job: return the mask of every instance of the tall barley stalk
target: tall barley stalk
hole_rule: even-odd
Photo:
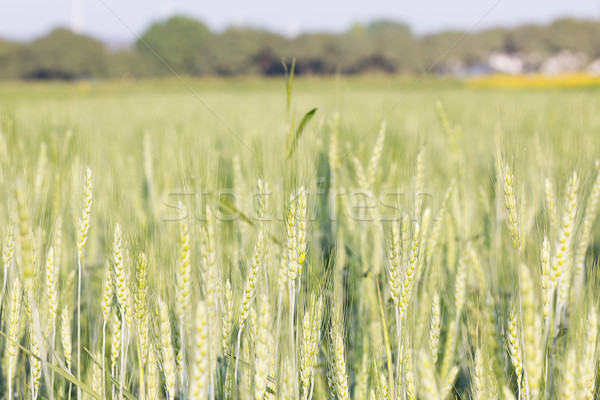
[[[77,255],[78,269],[77,304],[77,377],[81,379],[81,350],[82,345],[81,340],[81,296],[82,274],[82,269],[84,249],[87,242],[88,234],[90,223],[90,215],[92,204],[93,182],[91,168],[86,168],[84,178],[84,195],[82,207],[81,216],[78,221],[77,232]],[[81,400],[81,389],[77,386],[77,399]]]

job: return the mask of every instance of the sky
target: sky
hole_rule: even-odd
[[[513,26],[525,23],[547,23],[559,18],[568,16],[600,20],[600,0],[372,0],[366,1],[356,0],[336,1],[320,0],[283,1],[267,0],[170,0],[0,0],[0,37],[21,40],[28,40],[45,34],[56,27],[70,27],[77,31],[103,40],[126,43],[134,41],[153,22],[177,14],[188,15],[204,21],[212,30],[219,31],[231,25],[240,25],[264,28],[290,36],[305,32],[323,31],[338,32],[346,30],[356,22],[367,22],[378,19],[391,19],[409,24],[416,34],[425,34],[448,29],[477,30],[499,26]]]

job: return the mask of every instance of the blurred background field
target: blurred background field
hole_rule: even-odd
[[[191,228],[191,305],[209,300],[206,268],[216,268],[216,286],[231,282],[234,309],[220,308],[217,315],[238,321],[238,305],[263,231],[271,235],[257,289],[269,294],[271,346],[282,346],[275,359],[253,351],[258,339],[252,328],[246,328],[240,354],[235,349],[235,333],[243,329],[235,322],[224,334],[225,345],[211,361],[211,392],[217,397],[246,398],[263,378],[254,376],[265,359],[294,375],[307,369],[306,364],[288,364],[305,350],[289,341],[306,326],[299,315],[314,312],[314,295],[328,301],[313,369],[315,399],[341,390],[327,381],[332,362],[347,380],[349,395],[361,400],[365,390],[382,394],[384,384],[408,395],[415,389],[399,378],[410,375],[420,386],[429,379],[426,371],[413,371],[405,358],[437,353],[422,333],[428,326],[434,291],[442,303],[440,361],[431,368],[437,386],[450,379],[440,397],[418,388],[419,398],[494,398],[503,390],[507,399],[526,389],[516,380],[506,347],[505,326],[511,302],[529,293],[520,292],[517,276],[524,268],[531,269],[537,293],[543,280],[538,268],[541,242],[546,235],[554,242],[563,231],[551,217],[545,180],[554,185],[560,212],[565,214],[569,176],[576,170],[582,182],[572,257],[581,240],[590,251],[582,274],[573,279],[573,293],[565,311],[556,294],[557,324],[547,325],[546,344],[537,349],[550,361],[567,357],[573,350],[583,355],[582,313],[595,312],[597,289],[598,225],[590,225],[588,241],[581,239],[584,213],[595,198],[600,121],[597,87],[480,87],[461,80],[428,78],[415,87],[409,78],[333,76],[295,78],[288,108],[284,78],[193,78],[138,81],[4,82],[0,109],[1,190],[6,196],[1,215],[2,236],[6,238],[27,207],[34,241],[34,292],[28,292],[41,318],[47,318],[43,256],[50,246],[62,249],[56,277],[61,284],[58,304],[73,316],[54,325],[71,333],[74,350],[79,346],[74,334],[81,328],[81,350],[88,349],[102,360],[102,314],[99,302],[105,269],[116,278],[113,231],[118,223],[123,233],[127,276],[132,292],[140,290],[138,254],[148,255],[147,305],[156,311],[159,298],[167,299],[167,319],[178,325],[179,318],[182,234],[181,220]],[[419,223],[441,213],[439,245],[432,233],[422,237],[421,252],[431,246],[432,256],[418,261],[419,277],[402,327],[398,329],[389,254],[392,220],[404,220],[411,232],[418,232]],[[281,279],[287,279],[285,244],[289,234],[289,194],[297,194],[306,189],[308,200],[307,258],[298,285],[295,313],[286,312],[291,301]],[[81,324],[76,322],[76,242],[85,167],[93,171],[93,205],[84,261]],[[144,349],[127,337],[129,377],[124,390],[135,398],[165,393],[168,371],[157,375],[135,359]],[[522,247],[516,250],[510,243],[499,156],[514,170]],[[71,372],[92,387],[86,393],[104,393],[94,361],[85,352]],[[190,334],[196,321],[189,319],[173,332],[174,350],[188,358],[186,370],[200,361],[191,346],[180,347],[180,339],[202,344]],[[229,217],[229,198],[245,216],[256,215],[262,182],[270,183],[267,223]],[[16,374],[1,386],[23,394],[33,373],[25,357],[17,357]],[[549,398],[557,398],[568,370],[561,360],[542,381]],[[476,395],[472,353],[484,354],[489,366],[484,397]],[[50,383],[42,381],[40,394],[68,398],[68,380],[53,374]],[[297,126],[303,114],[318,107],[290,154],[290,126]],[[269,392],[284,399],[284,376],[273,368],[269,374]],[[24,269],[19,258],[8,264],[7,296]],[[152,317],[148,333],[152,346],[159,346],[164,319]],[[115,319],[125,315],[117,297],[109,301],[116,311],[107,330],[113,339],[118,331]],[[385,219],[365,218],[365,194]],[[228,387],[236,357],[243,359],[239,383]],[[192,383],[180,372],[177,389],[182,399]],[[343,346],[345,365],[341,368],[332,356],[332,346]],[[429,194],[420,211],[413,198],[419,187]],[[154,374],[159,386],[143,389],[142,374]],[[373,153],[380,156],[367,184],[362,165],[373,165]],[[208,227],[215,230],[213,251],[203,245]],[[46,362],[62,362],[64,349],[58,345]],[[396,339],[410,346],[401,360],[396,355]],[[26,202],[14,202],[15,187],[25,187]],[[477,333],[478,321],[488,319],[485,336]],[[24,314],[16,339],[28,330]],[[555,339],[562,343],[557,353],[548,352]],[[144,333],[143,320],[135,320],[134,330]],[[113,377],[125,377],[124,369],[112,368]],[[169,361],[163,353],[157,366],[164,369]],[[2,325],[5,332],[11,325],[7,311]],[[456,193],[443,202],[445,194],[455,184]],[[297,381],[296,395],[309,391]],[[382,119],[388,124],[384,136],[379,132]],[[266,300],[251,300],[253,310]],[[207,254],[213,254],[215,264],[207,264]],[[339,334],[344,338],[332,343],[330,336]],[[11,342],[3,342],[6,355]],[[115,399],[119,385],[112,385]]]
[[[87,136],[81,143],[98,153],[90,155],[101,159],[114,145],[104,140],[119,136],[122,140],[135,141],[147,131],[158,140],[183,140],[191,137],[199,141],[220,138],[224,152],[226,142],[233,150],[243,146],[228,129],[227,125],[246,140],[261,136],[263,142],[275,146],[285,141],[284,128],[286,121],[284,78],[185,79],[186,86],[175,78],[130,83],[119,81],[98,81],[67,83],[4,83],[2,105],[4,135],[16,134],[33,142],[49,135],[62,135],[64,130],[72,129],[75,134]],[[435,145],[436,140],[429,138],[438,128],[434,101],[441,100],[456,117],[467,134],[481,134],[473,144],[484,148],[491,144],[496,130],[503,130],[518,134],[515,139],[525,143],[534,140],[536,135],[569,135],[576,150],[587,151],[576,144],[582,140],[576,132],[587,131],[597,124],[598,90],[593,85],[581,90],[587,80],[576,77],[565,79],[566,83],[534,78],[486,78],[467,80],[427,78],[412,89],[413,80],[408,78],[362,77],[343,77],[325,78],[297,78],[294,89],[295,110],[300,114],[314,107],[321,109],[310,126],[315,140],[325,140],[326,121],[336,112],[343,116],[344,139],[351,142],[369,129],[382,116],[391,111],[386,117],[399,133],[413,138],[403,146]],[[94,141],[102,142],[103,146],[96,147]]]

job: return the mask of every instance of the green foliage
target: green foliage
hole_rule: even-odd
[[[171,71],[158,59],[157,55],[167,64],[176,71],[187,74],[200,75],[208,73],[211,69],[210,60],[214,49],[209,46],[214,34],[201,22],[187,17],[175,16],[166,21],[155,23],[143,34],[136,44],[136,48],[147,56],[147,61],[156,63],[162,74],[170,75]]]
[[[21,78],[48,79],[70,79],[95,76],[103,74],[107,67],[106,62],[106,53],[102,43],[89,37],[75,34],[66,29],[56,29],[46,36],[36,40],[20,49],[18,56],[22,64],[20,74]]]
[[[281,64],[282,59],[296,59],[296,71],[298,75],[367,74],[421,74],[435,65],[434,72],[444,72],[456,66],[471,66],[485,63],[492,52],[519,53],[525,57],[528,70],[536,70],[546,58],[563,50],[584,54],[590,62],[600,56],[600,23],[589,20],[561,19],[547,25],[525,25],[512,28],[496,28],[466,33],[458,30],[415,36],[408,25],[388,20],[376,20],[365,25],[357,23],[345,32],[337,34],[319,32],[302,34],[291,39],[276,33],[249,27],[231,27],[221,32],[212,32],[204,23],[190,17],[176,16],[152,24],[130,48],[114,50],[108,49],[94,39],[72,33],[65,29],[58,29],[30,43],[23,44],[0,41],[0,79],[75,79],[85,77],[129,77],[168,76],[174,73],[193,76],[281,75],[286,73]]]

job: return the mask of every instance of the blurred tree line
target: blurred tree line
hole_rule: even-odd
[[[132,47],[121,50],[110,50],[101,42],[89,37],[75,34],[66,29],[56,29],[46,36],[27,43],[19,43],[0,40],[0,79],[72,79],[92,77],[140,77],[170,75],[172,70],[185,75],[272,75],[284,73],[281,60],[296,58],[296,73],[301,74],[350,74],[373,73],[407,74],[422,73],[438,61],[434,72],[441,73],[453,65],[474,65],[485,62],[492,52],[524,53],[543,58],[563,50],[584,53],[590,60],[600,57],[600,23],[593,21],[562,19],[547,26],[529,25],[509,29],[499,28],[466,34],[460,31],[449,31],[417,37],[406,24],[389,21],[377,21],[365,25],[357,24],[342,34],[322,33],[306,33],[291,39],[262,29],[232,27],[220,33],[213,32],[202,22],[184,16],[176,16],[164,21],[154,23]]]

